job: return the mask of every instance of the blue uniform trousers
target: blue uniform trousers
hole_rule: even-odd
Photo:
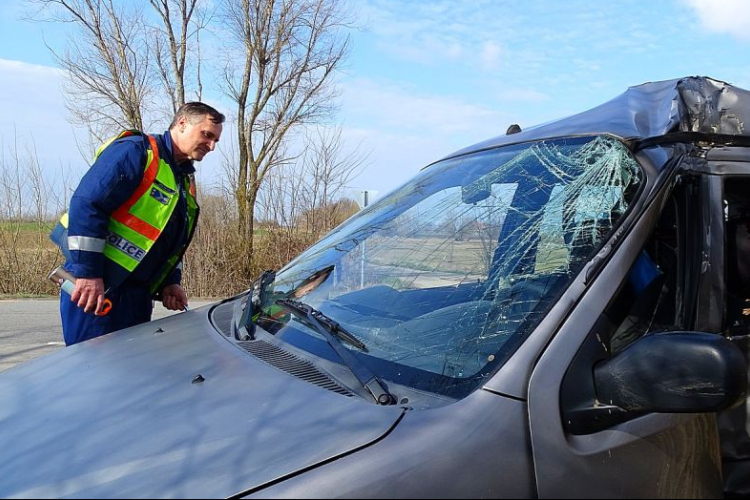
[[[67,346],[150,321],[153,310],[152,298],[148,288],[124,285],[106,295],[114,305],[107,316],[96,316],[92,313],[87,314],[70,300],[70,296],[64,290],[61,294],[60,305],[64,339]]]

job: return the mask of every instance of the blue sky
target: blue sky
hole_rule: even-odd
[[[641,83],[694,75],[710,76],[750,90],[750,2],[743,0],[620,0],[614,3],[590,0],[518,0],[352,0],[361,28],[352,34],[352,53],[340,80],[341,98],[338,119],[343,125],[346,144],[369,154],[366,169],[352,184],[358,188],[378,190],[382,194],[400,185],[425,165],[463,147],[503,133],[511,122],[527,127],[589,109]],[[43,40],[60,50],[64,49],[61,26],[25,22],[21,18],[30,5],[21,0],[0,1],[0,125],[0,144],[5,152],[17,138],[23,145],[33,144],[47,170],[81,172],[87,165],[75,142],[74,126],[69,123],[60,88],[60,74]],[[199,180],[208,184],[220,174],[218,154],[201,164]]]

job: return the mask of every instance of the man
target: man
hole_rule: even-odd
[[[194,102],[185,104],[178,110],[168,131],[161,135],[151,136],[127,130],[98,149],[95,161],[73,194],[69,210],[52,236],[66,255],[65,269],[77,278],[75,288],[71,295],[61,293],[61,311],[64,340],[68,346],[118,330],[150,321],[153,307],[151,299],[158,298],[169,311],[186,309],[189,300],[181,286],[181,261],[194,233],[199,210],[195,197],[193,162],[201,160],[214,149],[221,136],[225,116],[206,104]],[[113,304],[107,315],[97,315],[102,309],[105,295]]]

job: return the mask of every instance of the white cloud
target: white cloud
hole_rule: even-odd
[[[79,153],[76,144],[76,128],[66,120],[67,113],[61,88],[61,73],[59,69],[15,61],[0,59],[0,107],[3,111],[4,118],[0,123],[0,141],[5,149],[16,143],[35,144],[40,157],[47,164],[56,167],[61,164],[76,163],[85,163],[84,157]]]
[[[433,2],[396,2],[392,0],[374,0],[363,7],[362,12],[369,30],[377,37],[380,50],[399,59],[425,65],[435,65],[450,62],[462,62],[485,71],[495,71],[499,69],[499,58],[503,45],[495,38],[501,33],[509,34],[510,28],[501,29],[503,22],[492,22],[496,9],[493,5],[478,6],[476,2],[437,1]],[[487,16],[484,20],[480,12],[484,9]]]
[[[10,173],[17,167],[22,176],[33,172],[29,167],[38,165],[44,176],[44,185],[50,188],[45,194],[49,214],[62,209],[68,195],[63,188],[73,188],[86,169],[88,152],[81,153],[76,143],[77,138],[84,139],[85,135],[73,127],[65,118],[67,114],[61,90],[61,72],[54,68],[4,59],[0,59],[0,108],[3,112],[3,118],[0,122],[0,169]],[[23,210],[31,209],[32,203],[27,198],[23,203]],[[32,196],[32,191],[22,191],[22,196]],[[31,184],[21,181],[28,189]]]
[[[0,59],[0,73],[3,77],[0,81],[0,89],[3,93],[1,97],[5,105],[17,106],[23,102],[39,102],[39,99],[57,102],[60,95],[59,85],[61,73],[59,69],[10,60]],[[31,111],[39,107],[35,106]]]
[[[714,32],[727,34],[745,40],[750,40],[750,3],[745,0],[682,0],[695,11],[703,25],[708,29]]]
[[[431,134],[455,134],[473,130],[485,123],[497,120],[497,114],[494,110],[468,102],[456,96],[432,94],[410,90],[406,87],[387,83],[364,79],[358,79],[347,83],[343,87],[343,100],[342,107],[347,110],[347,115],[359,117],[388,130],[396,129],[421,132]]]
[[[351,146],[360,145],[361,152],[370,153],[370,163],[356,181],[357,185],[363,189],[376,189],[383,193],[390,191],[410,178],[426,165],[469,145],[503,133],[511,121],[495,110],[453,95],[442,95],[418,91],[408,87],[365,79],[357,79],[342,84],[342,108],[347,110],[344,137],[347,144]]]

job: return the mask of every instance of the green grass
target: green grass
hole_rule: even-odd
[[[57,222],[9,222],[5,221],[0,223],[0,231],[14,231],[19,230],[23,232],[34,232],[41,231],[49,234]]]

